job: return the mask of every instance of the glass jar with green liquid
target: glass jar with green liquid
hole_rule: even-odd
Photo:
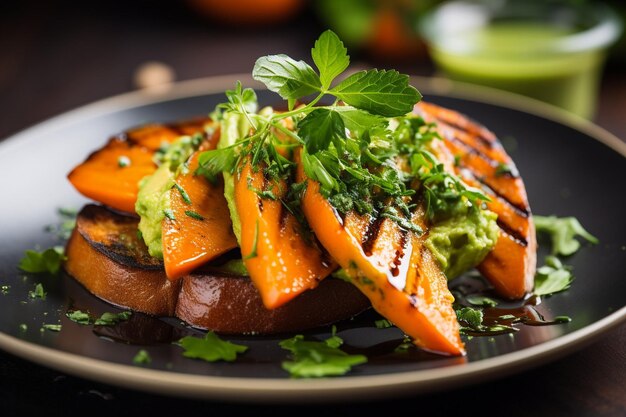
[[[569,1],[510,0],[506,1],[459,1],[444,3],[422,19],[421,30],[429,45],[432,58],[440,69],[452,79],[506,90],[532,97],[558,106],[586,118],[591,118],[595,111],[599,82],[607,48],[615,41],[621,32],[621,21],[612,11],[602,4],[595,2],[586,3]]]

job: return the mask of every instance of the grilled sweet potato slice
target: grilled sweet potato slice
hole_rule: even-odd
[[[491,202],[487,203],[488,208],[497,214],[500,236],[495,247],[482,262],[478,268],[502,296],[513,299],[519,299],[532,289],[536,264],[536,242],[534,225],[524,185],[511,158],[507,154],[494,134],[484,127],[470,120],[457,112],[428,103],[420,102],[414,110],[428,121],[436,122],[445,144],[452,153],[459,156],[455,170],[468,184],[481,189],[490,197]]]
[[[64,266],[66,271],[81,283],[88,291],[114,305],[158,316],[176,316],[193,326],[228,334],[256,333],[265,334],[303,330],[328,324],[351,317],[368,308],[370,303],[353,285],[334,279],[325,280],[317,288],[302,295],[296,303],[290,303],[273,310],[266,309],[258,292],[249,278],[229,275],[210,268],[198,273],[184,276],[181,280],[174,282],[168,280],[162,264],[148,255],[146,246],[136,235],[138,219],[113,212],[101,206],[87,205],[79,213],[76,227],[67,245],[66,252],[68,259]]]
[[[307,178],[301,165],[298,170],[298,181],[308,181],[302,202],[302,207],[307,220],[320,242],[340,266],[346,270],[353,282],[370,300],[375,309],[414,339],[415,344],[424,349],[452,355],[464,354],[464,347],[459,335],[459,327],[452,303],[454,299],[447,287],[447,280],[431,253],[423,244],[427,232],[419,236],[400,229],[397,223],[389,219],[373,219],[368,215],[360,216],[351,212],[342,218],[319,191],[319,183]],[[426,230],[424,209],[415,211],[412,221]]]
[[[144,177],[153,173],[156,169],[156,165],[153,161],[154,152],[164,143],[170,143],[183,135],[203,134],[209,142],[214,142],[218,139],[213,137],[212,133],[205,128],[210,123],[210,119],[203,118],[168,125],[158,124],[151,124],[130,130],[114,137],[102,148],[94,152],[82,163],[73,169],[68,175],[68,179],[79,192],[85,196],[108,206],[125,212],[134,213],[134,207],[137,196],[139,181]]]
[[[213,184],[202,176],[193,174],[198,167],[199,152],[197,152],[190,158],[188,172],[180,175],[176,178],[176,186],[170,190],[170,204],[174,219],[164,218],[162,222],[162,233],[164,266],[169,279],[178,279],[205,263],[237,247],[237,242],[232,229],[232,224],[229,211],[224,194],[222,182]]]
[[[235,183],[235,198],[237,210],[241,221],[241,250],[247,270],[260,293],[266,307],[272,309],[281,306],[303,292],[316,287],[320,281],[332,272],[336,266],[318,247],[313,237],[308,242],[305,238],[298,220],[278,200],[262,199],[257,192],[265,188],[262,170],[254,172],[249,163],[245,163],[240,173],[236,174]],[[287,184],[275,185],[273,191],[279,199],[287,190]]]

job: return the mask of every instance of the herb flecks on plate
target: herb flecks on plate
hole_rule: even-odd
[[[183,356],[190,358],[199,359],[209,362],[222,361],[232,362],[236,359],[238,355],[248,350],[247,346],[235,344],[221,339],[213,332],[209,332],[202,338],[191,336],[187,336],[179,340],[178,344],[184,349]]]
[[[60,246],[55,246],[55,247],[47,249],[41,252],[38,252],[34,250],[26,250],[24,256],[19,262],[18,267],[25,272],[34,273],[46,273],[57,274],[59,271],[62,264],[66,259],[64,252],[64,248]]]
[[[367,358],[363,355],[350,355],[338,348],[344,343],[341,338],[337,336],[335,327],[333,326],[332,336],[324,341],[305,341],[303,335],[297,335],[289,339],[280,342],[281,347],[291,352],[291,360],[285,361],[282,365],[285,370],[289,372],[292,377],[301,378],[319,377],[344,375],[352,369],[352,367],[367,362]]]
[[[532,216],[538,233],[545,233],[550,236],[552,247],[552,254],[557,255],[568,256],[573,254],[580,249],[580,242],[575,237],[579,236],[593,244],[598,244],[598,239],[586,230],[575,217],[565,217],[561,218],[554,216]]]

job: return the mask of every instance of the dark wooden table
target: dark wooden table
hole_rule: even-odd
[[[270,52],[283,52],[296,57],[306,58],[309,46],[324,27],[310,14],[304,13],[291,23],[263,29],[236,30],[209,23],[192,14],[181,5],[175,7],[168,2],[143,1],[129,2],[91,1],[77,5],[61,1],[2,3],[0,10],[0,139],[51,116],[98,99],[134,89],[133,72],[141,64],[150,60],[162,61],[172,67],[178,80],[230,73],[249,72],[255,59]],[[314,405],[306,408],[307,413],[346,415],[370,415],[388,412],[426,415],[589,416],[625,416],[626,409],[626,326],[622,326],[582,350],[547,365],[495,381],[446,392],[364,404]],[[4,415],[124,415],[178,413],[200,415],[253,414],[278,416],[300,414],[303,410],[285,406],[244,406],[225,403],[190,401],[153,395],[101,384],[65,375],[0,352],[0,412]],[[603,80],[597,123],[622,138],[626,138],[626,79],[623,68],[611,68]],[[401,70],[425,76],[433,72],[428,63],[404,64]]]

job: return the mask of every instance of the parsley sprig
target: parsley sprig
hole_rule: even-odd
[[[226,92],[227,102],[218,105],[212,117],[223,118],[236,113],[248,126],[248,134],[229,146],[205,152],[199,158],[200,172],[212,180],[222,172],[232,174],[248,162],[256,172],[262,168],[265,178],[271,179],[267,190],[255,190],[263,198],[278,199],[299,218],[297,204],[283,195],[293,197],[294,193],[275,193],[282,183],[291,183],[294,176],[295,161],[294,149],[301,148],[299,156],[306,175],[320,183],[320,191],[340,213],[353,212],[392,219],[405,229],[420,233],[419,228],[410,221],[416,190],[423,184],[430,219],[438,213],[452,213],[458,204],[467,205],[488,200],[482,193],[468,187],[452,174],[447,172],[437,158],[427,151],[430,141],[439,137],[434,126],[415,116],[407,116],[422,95],[409,84],[409,77],[392,70],[364,70],[348,76],[340,82],[334,82],[349,66],[350,60],[343,42],[331,31],[325,31],[318,40],[310,53],[318,71],[304,61],[297,61],[287,55],[270,55],[257,59],[252,76],[287,101],[287,112],[275,112],[269,108],[257,112],[257,97],[253,89],[245,88],[238,82],[234,89]],[[326,96],[334,99],[330,105],[320,105]],[[296,106],[297,102],[307,103]]]

